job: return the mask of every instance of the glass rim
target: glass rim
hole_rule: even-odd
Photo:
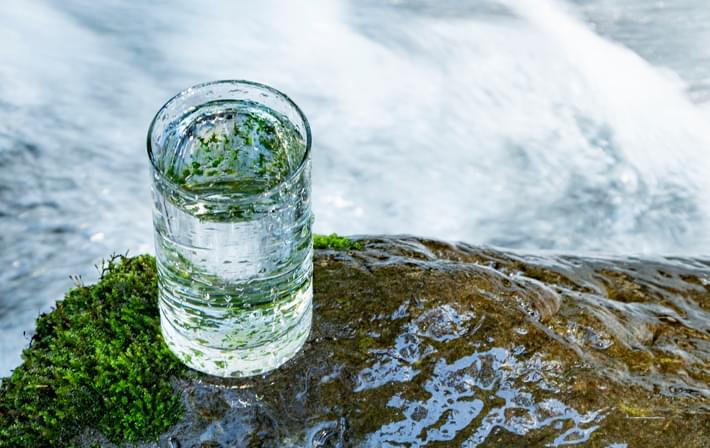
[[[305,131],[305,138],[306,148],[299,164],[288,176],[276,185],[258,193],[239,195],[239,199],[230,197],[229,202],[236,201],[240,202],[248,198],[257,197],[271,196],[295,181],[304,169],[310,156],[312,140],[310,125],[305,115],[298,105],[286,94],[275,88],[265,84],[253,81],[238,79],[223,79],[200,83],[184,89],[166,101],[155,114],[149,126],[147,136],[147,151],[152,169],[159,177],[160,181],[175,191],[192,196],[196,194],[182,187],[166,176],[156,164],[153,150],[152,139],[155,123],[158,118],[173,102],[198,89],[203,89],[215,85],[242,85],[254,87],[265,90],[285,100],[287,104],[295,110],[302,121]],[[214,200],[202,198],[209,202]]]

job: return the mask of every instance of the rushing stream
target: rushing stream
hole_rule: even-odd
[[[95,263],[114,252],[152,252],[146,129],[155,111],[172,94],[199,81],[240,77],[268,83],[290,94],[309,117],[313,130],[313,202],[316,231],[346,233],[410,233],[535,251],[543,249],[570,252],[702,256],[710,254],[709,196],[710,94],[710,5],[700,0],[653,2],[645,0],[503,1],[264,1],[247,5],[235,2],[158,2],[11,0],[4,2],[0,19],[0,358],[0,374],[5,375],[19,362],[19,353],[38,313],[45,310],[71,285],[70,274],[96,279]]]

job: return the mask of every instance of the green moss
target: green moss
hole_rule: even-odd
[[[0,447],[49,446],[66,446],[85,427],[99,428],[111,441],[134,441],[154,438],[174,424],[182,414],[181,404],[169,381],[171,377],[180,376],[185,369],[166,347],[160,335],[159,316],[157,305],[157,277],[154,259],[148,255],[129,259],[120,256],[105,263],[100,281],[94,286],[80,286],[70,291],[52,312],[38,317],[36,333],[23,353],[23,363],[0,386]]]
[[[623,412],[629,416],[634,417],[645,417],[651,414],[648,412],[650,411],[630,404],[623,403],[619,404],[619,409]]]
[[[364,246],[361,241],[354,241],[346,237],[339,236],[334,233],[327,235],[314,235],[313,240],[313,247],[316,249],[351,250],[362,250]]]

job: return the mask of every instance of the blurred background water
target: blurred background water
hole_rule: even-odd
[[[710,253],[708,179],[710,155],[710,4],[700,0],[649,1],[645,0],[400,0],[337,0],[239,2],[39,0],[5,0],[0,15],[0,323],[0,376],[15,367],[37,317],[71,286],[70,273],[92,282],[98,275],[94,265],[114,252],[153,252],[145,134],[149,121],[162,103],[179,90],[201,81],[230,78],[258,80],[287,92],[307,113],[314,133],[313,178],[316,231],[345,233],[406,233],[528,250],[700,256]]]

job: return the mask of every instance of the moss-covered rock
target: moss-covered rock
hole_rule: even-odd
[[[151,256],[132,258],[115,258],[105,264],[100,281],[94,286],[77,286],[49,313],[40,316],[30,346],[23,353],[23,363],[0,385],[0,447],[67,446],[83,428],[95,427],[111,441],[133,441],[156,437],[176,422],[181,414],[182,406],[170,383],[171,377],[179,377],[184,369],[163,343],[160,337],[155,263]]]
[[[148,256],[111,262],[98,285],[73,289],[54,311],[39,319],[37,332],[22,364],[0,388],[0,446],[88,445],[143,439],[142,445],[181,446],[555,446],[577,443],[587,446],[704,447],[710,439],[710,266],[700,260],[635,260],[524,256],[409,237],[369,238],[347,243],[320,244],[315,256],[314,319],[311,336],[300,354],[275,372],[249,379],[223,379],[203,376],[180,367],[165,349],[159,337],[153,260]]]
[[[313,245],[314,249],[352,250],[363,250],[363,242],[355,240],[332,233],[329,235],[322,235],[316,234],[313,238]]]

